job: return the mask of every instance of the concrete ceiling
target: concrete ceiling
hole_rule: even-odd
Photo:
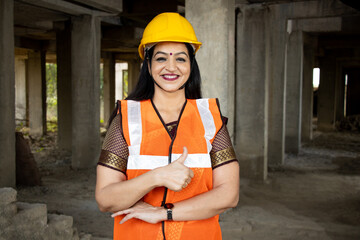
[[[101,16],[102,20],[102,51],[122,52],[126,53],[131,52],[135,53],[143,31],[147,23],[155,16],[159,13],[167,11],[184,13],[185,9],[185,0],[108,0],[106,1],[100,0],[14,0],[14,27],[16,47],[20,48],[41,49],[45,49],[50,52],[55,50],[56,28],[62,25],[58,23],[70,20],[71,16],[76,16],[85,14]]]
[[[86,14],[101,16],[102,20],[102,40],[101,47],[102,51],[118,52],[120,54],[137,54],[137,47],[141,38],[143,30],[148,22],[159,13],[167,11],[185,13],[185,0],[106,0],[20,0],[14,0],[14,23],[15,41],[16,47],[29,49],[46,50],[50,53],[55,53],[56,45],[55,47],[56,29],[61,28],[63,22],[70,20],[71,17]],[[255,4],[261,3],[270,4],[289,2],[295,2],[288,0],[236,0],[236,4],[246,3]],[[360,1],[340,0],[344,3],[354,8],[359,7]],[[355,31],[351,28],[349,32]],[[355,20],[351,18],[351,23]],[[354,24],[349,24],[349,26],[354,26]]]

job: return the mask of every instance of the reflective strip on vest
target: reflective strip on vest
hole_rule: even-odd
[[[129,147],[129,155],[139,155],[140,153],[140,145],[142,138],[142,130],[141,115],[140,102],[131,100],[129,100],[128,102],[127,100],[128,112],[128,121],[129,133],[130,143],[131,147]]]
[[[138,169],[145,169],[150,170],[168,165],[168,156],[161,156],[143,155],[140,155],[136,156],[129,156],[128,161],[127,169],[131,170]],[[188,154],[188,156],[184,163],[187,167],[192,168],[211,168],[211,162],[209,154]],[[178,159],[181,155],[182,154],[172,154],[172,161],[174,161]]]
[[[208,99],[197,99],[196,101],[197,105],[201,118],[203,124],[205,129],[205,136],[204,136],[206,140],[208,153],[210,153],[212,146],[210,142],[210,140],[214,138],[216,131],[216,129],[214,119],[209,109],[209,104]]]

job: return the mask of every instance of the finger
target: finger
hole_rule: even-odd
[[[174,162],[180,162],[178,163],[184,164],[185,161],[188,155],[188,151],[186,147],[183,148],[183,152],[182,155]]]
[[[125,216],[120,222],[120,224],[122,224],[131,219],[134,218],[135,215],[133,214],[129,214]]]
[[[189,168],[190,172],[190,177],[193,178],[194,176],[194,172],[190,169]]]
[[[113,217],[113,218],[120,215],[128,214],[132,211],[130,209],[126,209],[126,210],[119,211],[115,213],[114,213],[110,216]]]

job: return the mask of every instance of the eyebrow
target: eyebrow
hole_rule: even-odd
[[[170,54],[165,52],[159,51],[155,53],[154,56],[154,58],[157,54],[161,54],[168,55]],[[189,57],[187,53],[183,51],[182,52],[174,53],[174,56],[177,55],[183,54],[187,56],[188,57]]]

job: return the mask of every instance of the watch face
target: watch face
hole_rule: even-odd
[[[164,206],[165,209],[171,209],[175,206],[171,203],[166,203]]]

